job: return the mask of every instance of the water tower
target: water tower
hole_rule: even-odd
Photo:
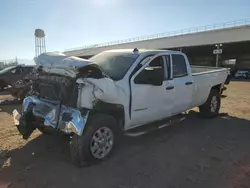
[[[35,55],[36,57],[40,55],[42,53],[46,52],[45,37],[45,32],[41,29],[36,29],[34,34],[35,36]]]

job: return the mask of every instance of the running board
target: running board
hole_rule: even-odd
[[[186,118],[186,114],[182,113],[174,116],[170,118],[165,119],[148,124],[138,127],[128,130],[124,132],[124,135],[132,137],[135,137],[143,135],[156,130],[161,129],[163,128],[171,125],[177,123],[184,121]]]

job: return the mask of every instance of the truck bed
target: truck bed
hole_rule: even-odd
[[[199,75],[202,74],[214,73],[215,72],[226,71],[229,69],[225,68],[217,67],[201,66],[191,66],[191,71],[193,76]]]
[[[209,67],[195,66],[191,66],[191,71],[193,76],[194,86],[193,96],[195,96],[192,101],[194,102],[193,104],[194,108],[195,106],[199,106],[205,103],[207,99],[211,89],[213,86],[217,86],[222,84],[225,83],[229,73],[229,70],[226,68]]]

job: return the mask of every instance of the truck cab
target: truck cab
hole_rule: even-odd
[[[134,127],[151,121],[155,121],[161,119],[174,115],[188,109],[192,106],[193,85],[193,79],[190,73],[190,68],[186,56],[179,52],[173,52],[168,51],[164,52],[159,52],[156,54],[152,54],[152,56],[146,56],[136,67],[141,67],[137,72],[131,75],[130,83],[132,99],[131,102],[131,117],[130,126]]]

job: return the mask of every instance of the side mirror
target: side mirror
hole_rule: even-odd
[[[164,76],[164,72],[162,68],[163,67],[146,67],[145,69],[138,74],[134,81],[135,81],[135,84],[146,84],[150,85],[161,86],[163,84]]]

